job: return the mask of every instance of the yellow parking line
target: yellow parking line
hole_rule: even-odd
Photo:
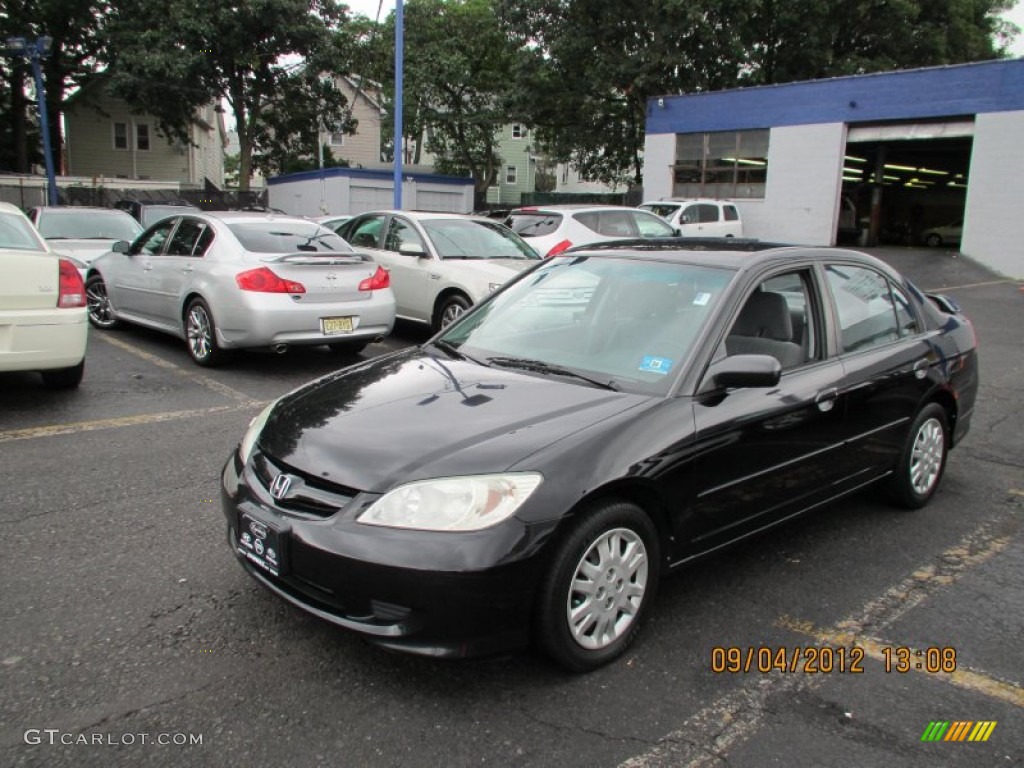
[[[132,426],[187,419],[217,413],[242,410],[260,405],[255,402],[242,404],[219,406],[201,409],[144,414],[106,419],[10,430],[0,432],[0,443],[21,440]]]
[[[254,398],[238,390],[192,371],[183,368],[158,356],[152,354],[122,340],[105,333],[96,336],[107,343],[132,354],[152,364],[164,369],[173,371],[200,385],[240,403],[250,404],[255,402]]]
[[[932,293],[939,293],[947,291],[960,290],[1006,284],[1017,283],[1017,280],[1007,278],[998,280],[953,286],[947,286],[925,289],[925,292]]]

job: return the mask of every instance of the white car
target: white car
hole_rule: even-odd
[[[77,206],[41,206],[29,210],[28,216],[53,251],[63,256],[71,256],[87,265],[99,256],[109,251],[114,243],[120,240],[132,241],[141,233],[143,228],[133,217],[121,209]]]
[[[0,202],[0,372],[21,371],[39,371],[46,385],[57,388],[73,388],[79,385],[83,376],[88,330],[85,292],[80,274],[71,261],[52,253],[24,214],[12,205]]]
[[[572,247],[622,239],[668,238],[678,236],[677,230],[658,215],[632,207],[603,205],[565,205],[532,206],[512,209],[507,222],[510,227],[529,242],[537,252],[546,257],[554,256]]]
[[[930,228],[922,231],[921,237],[925,244],[931,247],[939,247],[945,245],[959,244],[962,237],[962,221],[958,221],[950,224]]]
[[[389,271],[399,317],[429,324],[435,329],[445,326],[521,271],[537,263],[539,256],[523,239],[498,222],[482,217],[451,213],[438,213],[387,210],[363,213],[346,222],[337,232],[355,248],[369,254]]]
[[[732,203],[714,199],[699,198],[695,199],[672,199],[646,202],[639,205],[641,209],[650,211],[664,218],[678,229],[681,237],[743,237],[743,227],[738,208]]]

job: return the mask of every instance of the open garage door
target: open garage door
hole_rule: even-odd
[[[857,242],[863,245],[926,245],[955,248],[959,247],[967,188],[974,125],[972,119],[949,122],[853,126],[849,129],[843,167],[843,197],[836,242]]]

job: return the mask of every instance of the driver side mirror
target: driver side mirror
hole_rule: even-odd
[[[112,244],[111,249],[113,252],[127,254],[129,253],[130,244],[124,240],[118,240]]]
[[[765,388],[777,385],[781,376],[781,365],[778,359],[769,355],[753,354],[741,354],[726,357],[714,362],[709,368],[705,377],[704,384],[701,388],[702,392],[728,388]]]
[[[425,250],[420,243],[404,242],[399,245],[398,252],[401,254],[420,257],[424,257],[427,255]]]

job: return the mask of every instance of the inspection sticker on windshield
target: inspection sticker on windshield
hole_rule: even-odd
[[[711,298],[711,294],[707,292],[698,292],[695,296],[692,302],[693,306],[706,306],[709,302]]]
[[[655,373],[665,375],[669,372],[673,364],[672,360],[665,358],[653,356],[644,356],[641,363],[639,370],[645,372]]]

